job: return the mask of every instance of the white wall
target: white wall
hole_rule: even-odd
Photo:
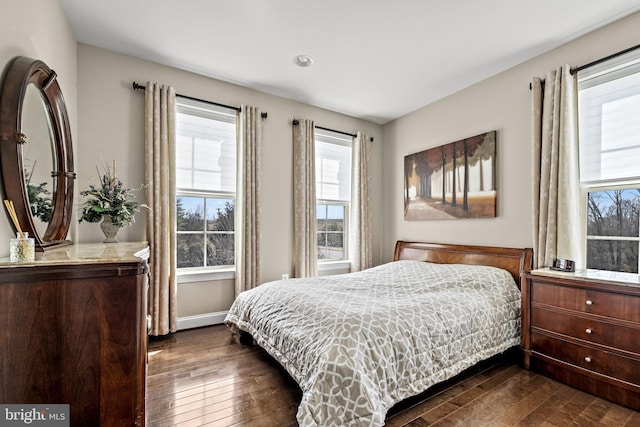
[[[149,80],[172,85],[178,93],[231,105],[252,104],[269,114],[263,125],[264,152],[263,157],[263,281],[279,279],[283,273],[292,273],[293,228],[292,181],[292,131],[290,123],[293,118],[312,118],[317,125],[348,132],[362,131],[375,139],[372,146],[372,198],[374,214],[374,262],[379,263],[381,258],[382,202],[382,126],[248,89],[231,84],[82,44],[78,47],[79,124],[78,143],[78,188],[85,188],[91,176],[96,176],[96,165],[117,160],[118,174],[128,186],[138,186],[143,182],[144,172],[144,92],[131,89],[133,80],[144,85]],[[179,304],[177,313],[181,317],[228,309],[233,298],[233,281],[180,284],[178,294]],[[133,227],[121,230],[118,236],[120,240],[144,240],[144,215],[140,215]],[[103,238],[97,225],[82,223],[80,227],[80,241],[97,241]]]
[[[57,1],[45,0],[0,0],[0,66],[4,74],[6,66],[11,59],[17,56],[25,56],[44,61],[50,68],[55,70],[58,75],[57,79],[63,93],[66,102],[71,128],[72,135],[77,135],[77,64],[76,53],[77,43],[61,7]],[[9,257],[8,240],[14,234],[9,217],[2,206],[3,215],[0,224],[0,257]],[[75,235],[74,222],[72,222],[71,238]]]
[[[383,130],[384,147],[383,152],[384,165],[383,182],[384,205],[383,260],[392,259],[393,243],[398,239],[450,243],[524,247],[532,247],[532,191],[531,178],[532,170],[529,83],[534,76],[544,77],[547,72],[564,64],[579,66],[635,45],[639,43],[640,12],[585,36],[545,54],[384,125]],[[497,130],[497,167],[498,213],[496,218],[484,219],[405,221],[403,211],[403,164],[404,156],[491,130]]]
[[[376,264],[391,259],[394,242],[398,239],[493,245],[531,246],[531,161],[528,84],[533,76],[543,76],[549,70],[565,63],[577,66],[637,44],[640,13],[629,17],[389,123],[383,127],[350,117],[246,89],[234,85],[84,45],[77,44],[57,0],[0,0],[0,63],[5,65],[13,56],[24,55],[41,59],[57,72],[70,117],[78,176],[76,189],[84,188],[103,161],[117,160],[119,174],[129,186],[137,186],[143,182],[143,93],[131,90],[131,82],[152,80],[173,85],[179,93],[234,105],[253,104],[270,114],[264,125],[264,242],[264,280],[272,280],[291,270],[292,238],[292,213],[291,128],[289,123],[292,118],[312,118],[318,125],[351,132],[361,129],[376,139],[373,145],[374,260]],[[406,155],[493,129],[498,130],[498,217],[494,219],[421,221],[408,222],[403,220],[403,159]],[[232,282],[181,284],[179,315],[184,316],[226,309],[232,294]],[[96,224],[77,224],[73,221],[70,239],[82,242],[99,241],[103,238]],[[144,238],[144,220],[142,216],[134,226],[120,232],[120,240],[140,240]],[[0,222],[0,242],[7,242],[12,233],[9,218]],[[8,255],[8,245],[0,245],[0,257]]]

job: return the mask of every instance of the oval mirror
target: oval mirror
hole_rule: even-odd
[[[7,65],[0,95],[0,160],[5,198],[13,201],[17,219],[22,230],[34,237],[37,249],[42,250],[71,242],[66,238],[71,220],[75,174],[73,170],[73,160],[70,129],[64,99],[56,79],[56,73],[41,61],[25,57],[17,57]]]
[[[45,106],[45,101],[34,84],[28,84],[22,106],[22,133],[28,136],[26,143],[22,145],[23,149],[23,158],[24,176],[28,200],[35,227],[39,235],[46,239],[47,230],[52,218],[53,208],[53,198],[52,190],[55,186],[55,178],[51,176],[56,167],[53,139],[50,133],[51,128]]]

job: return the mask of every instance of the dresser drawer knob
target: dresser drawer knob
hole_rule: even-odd
[[[588,363],[591,363],[592,360],[591,357],[586,356],[584,360]]]
[[[593,331],[589,328],[588,328],[584,331],[588,334],[591,334],[592,332]]]
[[[586,300],[586,305],[591,305],[594,303],[590,300]]]

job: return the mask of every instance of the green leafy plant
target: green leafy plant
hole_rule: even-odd
[[[47,188],[47,181],[39,184],[32,184],[32,179],[36,163],[34,160],[30,173],[29,171],[28,174],[25,167],[27,194],[31,212],[33,217],[38,218],[44,223],[48,223],[51,219],[53,211],[53,204],[51,192]]]
[[[110,217],[113,224],[121,226],[130,226],[135,220],[135,214],[144,206],[134,201],[135,196],[133,188],[125,188],[123,184],[115,175],[115,162],[113,175],[107,167],[103,173],[99,185],[91,185],[79,194],[85,198],[79,222],[99,222],[104,214]]]
[[[29,180],[27,183],[27,190],[30,207],[33,217],[39,218],[43,222],[48,223],[51,219],[53,208],[50,190],[46,190],[47,182],[37,185],[31,184]]]

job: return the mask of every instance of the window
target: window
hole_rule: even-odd
[[[640,52],[636,50],[579,72],[578,77],[581,191],[586,208],[586,256],[587,268],[638,273],[640,238],[639,230],[640,194],[640,100]]]
[[[316,129],[315,136],[315,164],[316,184],[318,260],[323,261],[347,260],[348,256],[348,224],[351,193],[351,149],[352,141],[350,137],[334,132]]]
[[[236,111],[182,98],[178,98],[177,103],[176,175],[177,261],[177,269],[198,269],[228,267],[235,265],[234,213],[236,184]]]

